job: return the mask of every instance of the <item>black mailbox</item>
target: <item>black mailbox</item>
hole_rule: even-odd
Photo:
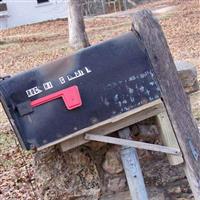
[[[55,143],[61,139],[82,129],[98,123],[157,99],[160,98],[160,91],[150,62],[144,47],[138,37],[133,32],[129,32],[121,36],[91,47],[82,50],[73,55],[42,66],[6,79],[0,82],[0,89],[1,101],[22,146],[27,149],[38,148],[53,142]]]

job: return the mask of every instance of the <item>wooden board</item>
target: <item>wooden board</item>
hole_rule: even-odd
[[[193,193],[196,200],[199,200],[200,194],[200,136],[198,128],[196,123],[191,113],[189,103],[186,95],[179,79],[177,71],[171,54],[166,40],[163,32],[157,20],[153,17],[151,12],[147,10],[143,10],[134,14],[133,19],[133,24],[132,31],[137,33],[139,38],[144,44],[155,73],[157,77],[161,91],[161,95],[165,105],[169,118],[171,122],[181,148],[185,161],[185,168],[186,174],[188,179]]]
[[[71,149],[88,142],[88,141],[84,139],[84,133],[90,133],[104,135],[114,132],[125,127],[127,127],[138,122],[156,115],[162,112],[163,112],[164,108],[162,101],[160,99],[144,105],[133,110],[120,115],[90,127],[82,130],[74,134],[75,137],[71,137],[69,136],[65,138],[65,142],[64,140],[60,145],[62,151],[66,151]]]
[[[166,153],[166,154],[180,156],[181,154],[180,149],[178,148],[172,147],[168,147],[160,145],[143,142],[130,140],[117,138],[115,137],[105,136],[93,134],[85,134],[85,139],[91,141],[95,141],[107,143],[119,145],[129,147],[146,150],[159,152]],[[118,132],[120,132],[119,130]]]
[[[179,144],[178,144],[176,136],[173,129],[170,121],[166,112],[164,110],[164,112],[159,114],[156,116],[157,120],[157,124],[159,127],[159,129],[163,143],[165,146],[172,147],[176,148],[180,150]],[[168,159],[171,165],[178,165],[184,162],[182,155],[182,153],[180,156],[176,156],[168,154],[167,155]]]

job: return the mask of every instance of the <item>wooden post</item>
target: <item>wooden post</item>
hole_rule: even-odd
[[[175,65],[166,40],[163,32],[157,20],[153,17],[151,12],[147,10],[143,10],[138,12],[134,14],[133,19],[133,24],[132,31],[137,33],[139,38],[143,42],[156,75],[160,86],[161,90],[162,97],[170,120],[174,130],[177,138],[185,160],[185,171],[190,185],[193,193],[196,200],[199,200],[200,194],[200,135],[197,126],[193,117],[191,113],[189,104],[185,93],[178,76]]]
[[[124,145],[121,150],[121,157],[124,168],[124,169],[129,187],[130,192],[132,200],[148,200],[147,192],[145,186],[143,177],[139,161],[137,154],[137,152],[135,148],[125,147]],[[126,128],[119,131],[118,132],[120,137],[124,139],[129,139],[130,137],[130,129],[128,128]]]

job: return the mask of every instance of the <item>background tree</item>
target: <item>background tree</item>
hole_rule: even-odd
[[[68,17],[69,35],[69,43],[72,48],[77,49],[83,48],[88,46],[90,45],[88,39],[87,35],[85,31],[84,16],[83,18],[82,6],[83,0],[68,0]]]

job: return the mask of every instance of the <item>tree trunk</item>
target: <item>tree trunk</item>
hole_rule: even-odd
[[[78,49],[86,47],[90,45],[88,39],[87,35],[85,31],[85,27],[83,15],[82,8],[82,0],[68,0],[68,16],[69,34],[69,43],[72,48],[77,49]]]

